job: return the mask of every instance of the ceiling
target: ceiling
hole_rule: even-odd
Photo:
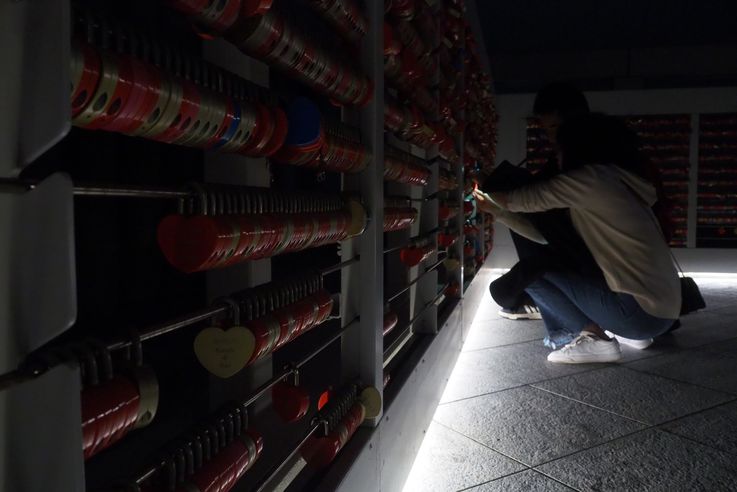
[[[574,0],[476,0],[475,12],[499,92],[519,92],[533,90],[553,78],[574,80],[588,89],[721,85],[737,83],[737,0],[622,0],[618,1]]]

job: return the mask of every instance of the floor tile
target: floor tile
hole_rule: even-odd
[[[470,488],[467,492],[517,492],[521,491],[530,492],[566,492],[572,489],[533,470],[527,470],[515,474],[492,481],[477,487]]]
[[[733,317],[723,310],[705,310],[705,311],[689,315],[682,318],[682,327],[668,335],[660,336],[657,341],[659,345],[686,348],[692,348],[719,341],[737,338],[737,315]]]
[[[404,492],[454,491],[469,487],[524,469],[524,466],[437,423],[433,422],[429,427],[409,477],[404,488]]]
[[[722,280],[718,279],[695,279],[707,305],[706,310],[717,309],[732,308],[733,312],[737,312],[737,285],[734,280],[726,279]]]
[[[447,404],[439,407],[435,415],[435,420],[504,454],[529,465],[535,465],[612,439],[643,428],[641,424],[541,390],[527,386]]]
[[[720,450],[737,455],[737,402],[733,402],[665,424],[660,427],[666,430],[695,440]]]
[[[588,370],[598,366],[590,364],[572,365],[550,363],[545,359],[550,350],[542,345],[540,341],[533,341],[518,344],[462,353],[459,358],[441,399],[443,403],[484,394]]]
[[[665,422],[734,399],[731,395],[645,373],[639,372],[622,367],[608,367],[602,369],[535,384],[534,386],[633,419],[653,425]]]
[[[546,464],[537,468],[542,472],[576,489],[619,492],[624,491],[734,491],[737,487],[737,461],[732,456],[668,433],[656,430],[647,430]]]
[[[495,319],[501,319],[501,316],[499,316],[498,312],[500,308],[491,298],[491,297],[487,291],[483,297],[478,309],[473,320],[474,324],[475,322],[488,320]]]
[[[661,339],[657,339],[650,347],[642,350],[633,348],[623,344],[620,344],[622,354],[622,358],[617,362],[617,366],[625,363],[677,352],[683,349],[670,343],[662,343]]]
[[[545,330],[541,320],[511,320],[500,318],[493,320],[483,320],[474,322],[468,337],[463,347],[463,351],[470,351],[535,340],[539,340],[542,345],[542,339],[545,335]]]
[[[473,321],[474,325],[478,323],[489,322],[495,322],[499,320],[503,319],[498,313],[498,308],[494,309],[487,309],[482,312],[479,312]]]
[[[721,341],[716,343],[703,346],[698,348],[700,350],[707,350],[719,352],[737,352],[737,338],[733,338],[733,339]]]
[[[728,342],[701,348],[697,350],[688,350],[625,364],[629,368],[699,385],[737,395],[737,350],[729,350],[735,342]]]

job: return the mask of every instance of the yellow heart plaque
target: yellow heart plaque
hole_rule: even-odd
[[[245,367],[253,353],[255,346],[255,338],[251,331],[242,326],[238,326],[224,330],[218,327],[209,327],[201,331],[194,340],[194,351],[199,361],[205,369],[212,374],[221,378],[230,378]]]
[[[376,388],[370,386],[363,389],[358,398],[358,401],[365,407],[365,418],[370,419],[378,416],[381,411],[382,405],[382,396]]]

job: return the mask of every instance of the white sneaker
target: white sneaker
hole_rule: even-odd
[[[524,319],[541,320],[542,316],[537,306],[523,305],[514,310],[505,308],[497,312],[502,317],[513,320],[520,320]]]
[[[580,335],[571,342],[559,350],[551,352],[546,359],[551,362],[572,364],[583,363],[596,363],[613,362],[619,360],[621,356],[621,351],[618,343],[616,339],[610,340],[603,340],[596,335],[587,331],[583,331]]]
[[[641,340],[630,339],[613,334],[612,332],[606,331],[605,333],[610,337],[615,338],[620,344],[629,346],[639,350],[643,350],[647,348],[654,343],[654,339],[652,338]]]

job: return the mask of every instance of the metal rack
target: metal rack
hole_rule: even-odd
[[[77,281],[90,281],[79,277],[74,254],[82,254],[80,238],[75,236],[74,207],[95,207],[89,198],[191,201],[197,194],[182,184],[140,185],[74,182],[62,173],[49,174],[34,168],[33,161],[69,134],[80,141],[87,137],[82,130],[69,128],[68,97],[71,9],[69,0],[43,2],[43,8],[22,3],[6,7],[18,26],[9,35],[23,38],[22,46],[43,55],[27,57],[9,66],[23,74],[34,73],[33,82],[8,94],[23,103],[23,113],[5,115],[2,126],[11,140],[3,148],[20,148],[19,154],[4,157],[0,179],[0,200],[10,204],[12,219],[0,223],[11,243],[0,259],[6,265],[18,264],[2,277],[3,288],[20,285],[16,293],[26,301],[19,317],[4,299],[0,306],[3,325],[0,341],[7,349],[0,364],[0,406],[7,404],[6,422],[14,422],[15,429],[0,427],[8,435],[3,452],[28,465],[9,478],[9,488],[34,492],[84,490],[91,467],[112,467],[113,457],[103,456],[90,466],[79,457],[80,371],[73,361],[60,359],[49,365],[38,364],[32,355],[74,339],[77,317]],[[295,347],[253,366],[227,381],[204,375],[195,384],[202,384],[204,395],[196,412],[212,412],[232,398],[259,418],[266,413],[269,402],[264,397],[275,385],[313,365],[325,366],[324,357],[341,370],[334,378],[342,382],[358,380],[383,392],[385,368],[392,366],[391,399],[384,399],[384,412],[407,417],[414,409],[408,388],[420,382],[432,398],[439,399],[443,378],[458,352],[460,316],[445,299],[446,279],[439,273],[449,252],[436,251],[420,266],[398,269],[397,251],[413,241],[438,239],[439,183],[440,167],[453,171],[460,186],[451,197],[460,206],[450,226],[463,234],[463,166],[442,164],[437,145],[422,149],[385,135],[384,118],[385,78],[382,42],[385,13],[383,2],[365,2],[366,30],[359,40],[361,72],[373,81],[371,100],[363,107],[342,107],[338,112],[343,123],[360,129],[360,141],[374,161],[363,172],[339,177],[336,183],[342,192],[360,196],[368,217],[364,234],[339,243],[339,258],[327,267],[313,269],[332,282],[334,292],[339,290],[342,325],[327,327]],[[188,305],[162,323],[143,322],[135,340],[125,336],[100,336],[107,351],[121,351],[141,342],[182,335],[182,329],[231,312],[231,306],[217,301],[230,293],[271,282],[276,262],[267,258],[201,274],[201,303]],[[402,471],[383,463],[398,455],[398,467],[408,466],[408,455],[393,438],[404,417],[390,419],[381,413],[365,422],[333,467],[310,484],[328,483],[336,477],[348,487],[357,470],[375,470],[386,489],[397,483]],[[203,182],[264,188],[273,186],[275,166],[267,160],[184,149],[202,163]],[[245,55],[222,39],[202,41],[189,32],[193,46],[199,46],[207,66],[249,81],[246,92],[255,98],[278,77],[265,64]],[[279,430],[283,436],[300,435],[298,442],[271,449],[255,467],[247,486],[266,491],[300,447],[324,425],[318,421]],[[388,144],[425,161],[430,176],[425,187],[399,183],[385,183],[382,163]],[[420,211],[413,228],[385,235],[382,229],[385,197],[403,197]],[[397,302],[401,321],[391,340],[383,338],[382,327],[385,304]],[[150,440],[143,437],[126,449],[142,450],[169,440],[172,429],[159,429]],[[417,374],[422,354],[448,350],[427,374]],[[128,482],[140,485],[167,465],[163,462],[145,467]],[[426,410],[407,431],[413,448],[421,439],[421,426],[428,416]],[[56,477],[52,486],[33,476],[42,463],[54,463],[46,469]],[[24,436],[36,427],[45,431],[29,447]],[[30,247],[43,261],[32,262],[18,257]],[[50,280],[37,286],[18,280],[30,271],[33,278]],[[54,408],[62,404],[52,424],[39,409]],[[453,255],[463,264],[463,241],[452,246]],[[463,136],[456,139],[455,148],[463,163]],[[136,142],[140,152],[164,144]],[[13,37],[1,53],[7,54],[18,41]],[[463,286],[462,267],[452,280]],[[93,25],[90,35],[104,31],[105,26]],[[62,154],[48,158],[60,161],[75,157]],[[359,461],[345,462],[347,456],[360,456]],[[155,5],[151,12],[160,13],[164,5]],[[281,84],[278,98],[286,96]],[[22,413],[32,405],[38,410]]]

